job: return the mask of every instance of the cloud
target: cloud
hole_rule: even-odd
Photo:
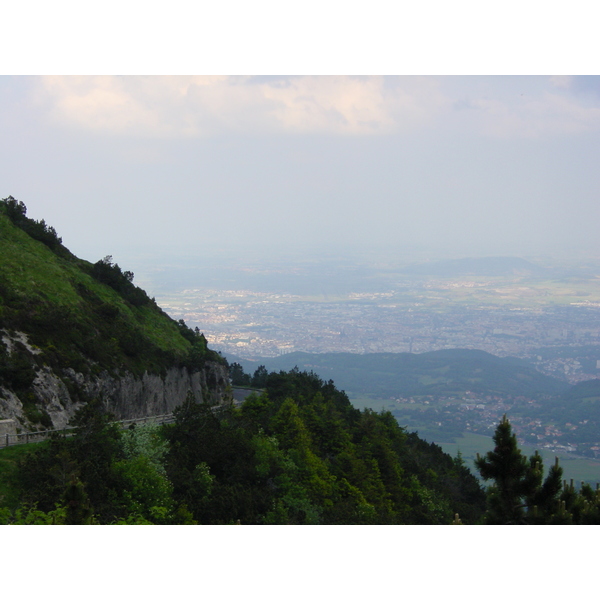
[[[556,77],[477,77],[283,76],[238,77],[230,76],[129,76],[71,77],[44,77],[39,79],[39,97],[49,109],[51,117],[57,124],[103,135],[118,135],[160,139],[205,137],[223,134],[294,134],[381,135],[417,132],[434,128],[495,138],[526,138],[583,133],[600,128],[600,106],[597,100],[598,78]]]
[[[461,94],[451,103],[458,122],[465,127],[464,132],[476,133],[485,137],[506,139],[539,138],[551,136],[576,135],[600,130],[600,102],[591,100],[589,92],[597,88],[598,81],[581,81],[579,77],[562,76],[558,77],[518,77],[470,78],[473,86],[461,86]]]
[[[521,106],[517,107],[490,101],[480,104],[480,108],[485,113],[485,122],[482,128],[485,132],[495,137],[508,138],[537,138],[550,135],[569,135],[585,133],[600,128],[600,107],[585,106],[573,98],[562,94],[546,92],[540,97],[524,100]]]
[[[395,79],[395,85],[389,87],[383,77],[352,78],[348,77],[304,77],[291,79],[289,87],[270,86],[264,90],[265,97],[274,103],[277,120],[285,131],[308,131],[358,134],[387,133],[413,129],[431,122],[443,105],[443,98],[439,93],[435,80],[423,78],[409,78]]]
[[[426,78],[394,78],[392,82],[382,77],[311,76],[303,77],[42,77],[40,95],[51,107],[51,115],[57,122],[99,133],[134,135],[153,137],[192,137],[225,133],[321,133],[363,135],[388,133],[411,129],[431,122],[443,104],[436,80]]]
[[[558,88],[569,88],[572,84],[572,76],[565,75],[561,76],[551,76],[549,79],[550,84]]]

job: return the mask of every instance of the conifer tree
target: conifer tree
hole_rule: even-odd
[[[531,470],[526,458],[522,454],[517,445],[516,437],[505,414],[494,435],[495,448],[484,457],[477,456],[475,464],[484,480],[494,479],[494,484],[488,492],[488,511],[486,517],[487,522],[494,524],[517,524],[522,523],[524,514],[522,501],[523,497],[532,493]]]
[[[543,482],[543,464],[541,456],[537,452],[528,460],[518,447],[516,437],[505,414],[498,425],[494,436],[495,448],[483,457],[477,455],[475,465],[485,480],[494,480],[494,484],[488,489],[486,522],[490,524],[521,524],[534,523],[539,524],[552,522],[556,511],[558,495],[561,491],[562,469],[558,464],[558,459]]]
[[[69,484],[65,492],[64,498],[66,507],[66,513],[65,524],[71,525],[92,524],[93,511],[90,506],[88,497],[85,491],[83,483],[79,479],[73,475]]]

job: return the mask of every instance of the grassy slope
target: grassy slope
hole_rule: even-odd
[[[83,343],[96,334],[99,338],[102,332],[111,334],[120,343],[121,334],[127,333],[137,339],[139,346],[148,345],[158,351],[183,356],[189,351],[191,344],[180,333],[176,323],[151,302],[143,306],[134,307],[109,286],[99,283],[90,275],[92,264],[75,257],[68,259],[59,257],[42,243],[35,240],[10,222],[6,215],[0,214],[0,326],[15,329],[20,328],[28,333],[40,344],[51,336],[44,335],[45,329],[53,333],[52,345],[60,345],[62,333],[65,343],[69,338],[65,331],[51,331],[58,324],[51,319],[63,318],[67,326],[78,329]],[[134,351],[125,352],[122,344],[117,343],[113,349],[113,365],[120,361],[130,365],[137,362]],[[30,316],[37,325],[33,331],[27,331],[27,325]],[[112,317],[108,320],[97,313],[101,308],[105,313],[112,310]],[[48,322],[44,322],[43,308],[45,308]]]

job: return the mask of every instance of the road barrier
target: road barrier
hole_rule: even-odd
[[[2,445],[4,447],[29,443],[35,443],[43,441],[49,438],[51,434],[57,433],[68,436],[72,435],[79,428],[75,427],[69,427],[71,428],[53,429],[40,431],[10,434],[12,433],[7,433],[3,436]],[[165,424],[174,422],[174,418],[173,414],[149,416],[110,422],[113,424],[120,424],[124,429],[129,427],[133,424],[147,424],[151,423],[158,424]]]
[[[79,428],[71,427],[72,428],[52,429],[32,432],[18,433],[10,433],[2,434],[2,438],[0,441],[0,448],[21,444],[41,442],[49,438],[52,433],[58,433],[67,436],[71,435]],[[120,424],[124,429],[134,424],[146,424],[150,423],[159,424],[164,424],[173,423],[175,419],[172,413],[168,414],[143,417],[110,422],[110,424]],[[213,411],[227,408],[231,405],[226,404],[212,406]]]

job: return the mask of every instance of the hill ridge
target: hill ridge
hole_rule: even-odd
[[[237,362],[248,372],[262,364],[269,369],[306,368],[327,379],[332,379],[349,394],[379,394],[388,397],[395,395],[407,395],[458,394],[467,391],[484,394],[488,393],[553,395],[564,392],[570,388],[569,384],[540,373],[525,361],[512,357],[501,358],[478,349],[443,349],[418,354],[412,353],[372,353],[368,354],[295,352],[276,357],[249,361],[230,355],[226,355],[230,363]]]

